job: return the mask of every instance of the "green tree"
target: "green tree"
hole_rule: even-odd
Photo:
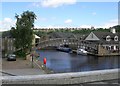
[[[119,34],[120,30],[120,25],[117,25],[112,27],[116,29],[116,33],[117,31]]]
[[[20,49],[21,51],[21,53],[22,57],[26,57],[27,49],[31,49],[32,47],[33,32],[32,28],[34,27],[34,22],[36,18],[36,16],[34,12],[26,11],[24,12],[20,15],[17,15],[16,13],[15,18],[17,19],[16,23],[16,27],[12,27],[11,29],[11,33],[12,35],[15,39],[14,46],[15,44],[16,49]]]

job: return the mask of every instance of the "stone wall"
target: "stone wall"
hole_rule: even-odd
[[[108,50],[104,48],[100,45],[99,44],[98,51],[98,56],[116,56],[120,55],[120,53],[113,53]]]
[[[69,73],[53,74],[37,75],[17,76],[6,76],[2,77],[2,84],[77,84],[89,82],[93,82],[97,81],[106,80],[118,79],[119,77],[118,78],[118,74],[120,70],[120,69],[110,69],[106,70],[101,70],[93,71],[83,72]]]

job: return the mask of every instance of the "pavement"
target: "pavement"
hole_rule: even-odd
[[[16,61],[7,61],[6,58],[3,58],[2,61],[2,71],[0,71],[2,74],[2,76],[12,76],[27,75],[39,75],[46,74],[46,72],[35,64],[34,63],[32,68],[32,62],[29,60],[24,60],[20,58],[17,58]]]
[[[16,69],[12,70],[12,69],[3,70],[2,73],[3,76],[17,76],[30,75],[38,75],[45,74],[42,70],[34,68],[32,69],[28,68],[30,69]]]
[[[118,85],[120,86],[119,80],[120,80],[120,79],[115,79],[116,80],[111,80],[101,81],[88,83],[89,84],[94,84],[92,85],[99,84],[106,84],[119,86]]]

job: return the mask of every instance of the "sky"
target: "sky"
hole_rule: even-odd
[[[15,18],[15,14],[21,15],[24,11],[30,10],[28,11],[33,11],[36,15],[37,16],[37,20],[35,20],[35,26],[36,28],[45,27],[74,27],[89,28],[92,26],[94,26],[96,28],[107,28],[111,27],[115,25],[118,25],[118,2],[81,2],[74,0],[43,0],[39,2],[1,2],[2,5],[0,5],[2,10],[2,14],[0,18],[0,31],[2,31],[11,30],[9,29],[13,26],[15,26],[16,19]]]

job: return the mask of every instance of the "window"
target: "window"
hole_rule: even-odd
[[[7,47],[8,49],[9,51],[9,46]]]
[[[11,50],[13,50],[12,46],[11,45]]]
[[[114,41],[118,41],[118,36],[115,36],[114,39]]]
[[[91,38],[93,38],[93,34],[92,33]]]
[[[106,41],[110,41],[111,39],[112,38],[108,35],[106,38]]]

